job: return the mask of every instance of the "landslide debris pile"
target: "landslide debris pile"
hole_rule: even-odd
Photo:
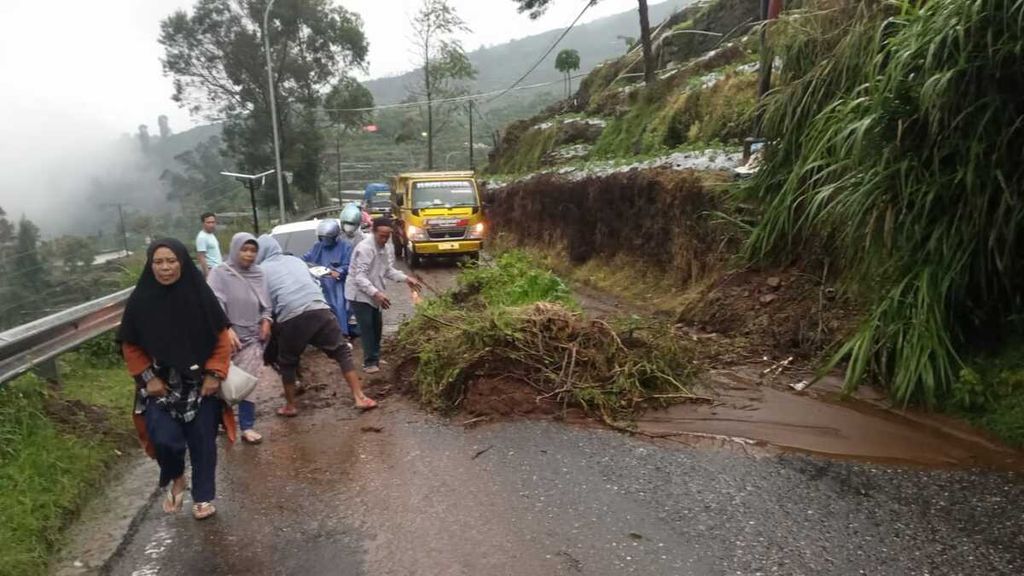
[[[613,326],[603,321],[590,319],[576,309],[567,289],[557,277],[539,268],[524,253],[510,252],[501,256],[493,268],[469,269],[462,274],[458,291],[422,304],[414,317],[400,330],[399,345],[407,359],[415,358],[414,388],[423,404],[445,412],[457,411],[477,386],[521,404],[524,397],[551,412],[571,407],[611,424],[627,419],[646,408],[700,398],[689,389],[695,370],[692,354],[666,325]],[[519,411],[514,408],[500,413]]]

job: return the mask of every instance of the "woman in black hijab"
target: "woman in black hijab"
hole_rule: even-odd
[[[208,518],[216,512],[212,502],[215,495],[216,442],[218,421],[226,418],[225,427],[232,436],[235,429],[232,410],[222,410],[222,401],[215,395],[230,363],[230,342],[227,331],[228,322],[215,296],[190,258],[185,245],[174,239],[157,240],[148,248],[146,266],[127,304],[118,336],[129,371],[135,377],[137,388],[135,415],[136,427],[148,454],[159,462],[160,470],[160,487],[168,487],[162,508],[169,513],[181,510],[185,490],[184,459],[186,450],[191,454],[193,514],[196,519]]]

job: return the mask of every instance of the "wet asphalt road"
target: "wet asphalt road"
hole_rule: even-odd
[[[493,575],[957,574],[1024,574],[1024,481],[1007,473],[896,468],[790,455],[768,455],[727,448],[705,449],[641,440],[610,431],[541,421],[504,422],[469,429],[425,413],[393,396],[376,412],[357,414],[346,393],[332,386],[308,393],[305,413],[290,421],[270,416],[280,401],[274,382],[264,382],[258,392],[260,427],[268,438],[263,445],[225,447],[218,468],[218,517],[199,524],[185,514],[166,516],[153,504],[107,572],[118,576],[158,574]],[[397,290],[392,323],[409,309],[407,291]],[[430,271],[427,281],[442,288],[451,278],[445,271]]]

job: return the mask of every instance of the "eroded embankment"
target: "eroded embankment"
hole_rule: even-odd
[[[670,337],[685,339],[687,348],[707,372],[696,381],[713,389],[714,403],[690,402],[642,414],[637,422],[640,433],[690,442],[695,438],[710,438],[862,460],[945,466],[977,466],[1019,469],[1020,455],[969,429],[956,430],[934,415],[896,412],[862,399],[842,399],[836,390],[817,384],[812,392],[796,393],[786,385],[813,378],[814,362],[858,320],[858,307],[834,285],[834,273],[811,258],[795,261],[780,269],[760,270],[739,267],[735,257],[742,233],[733,220],[742,212],[719,193],[721,178],[693,173],[655,170],[630,172],[603,178],[572,180],[543,176],[489,191],[492,229],[502,245],[524,247],[545,255],[570,278],[581,269],[614,268],[606,278],[615,280],[600,288],[636,295],[636,284],[647,284],[640,292],[673,291],[689,294],[674,311],[677,324]],[[649,313],[642,302],[626,303],[620,313]],[[491,390],[489,397],[500,397],[499,391]],[[775,378],[765,378],[765,368]]]
[[[492,229],[499,244],[528,248],[545,253],[559,272],[643,304],[660,301],[660,311],[673,313],[679,323],[702,334],[722,337],[709,339],[704,351],[708,359],[719,358],[728,363],[767,355],[811,359],[842,337],[857,317],[856,305],[834,284],[837,270],[808,255],[778,269],[752,269],[737,263],[741,240],[743,207],[731,205],[723,191],[728,179],[722,174],[667,170],[637,170],[598,178],[570,179],[544,175],[488,191]]]

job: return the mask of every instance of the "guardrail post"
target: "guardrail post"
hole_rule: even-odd
[[[63,383],[60,376],[59,366],[56,357],[44,361],[35,366],[33,369],[37,376],[56,386],[61,386]]]

